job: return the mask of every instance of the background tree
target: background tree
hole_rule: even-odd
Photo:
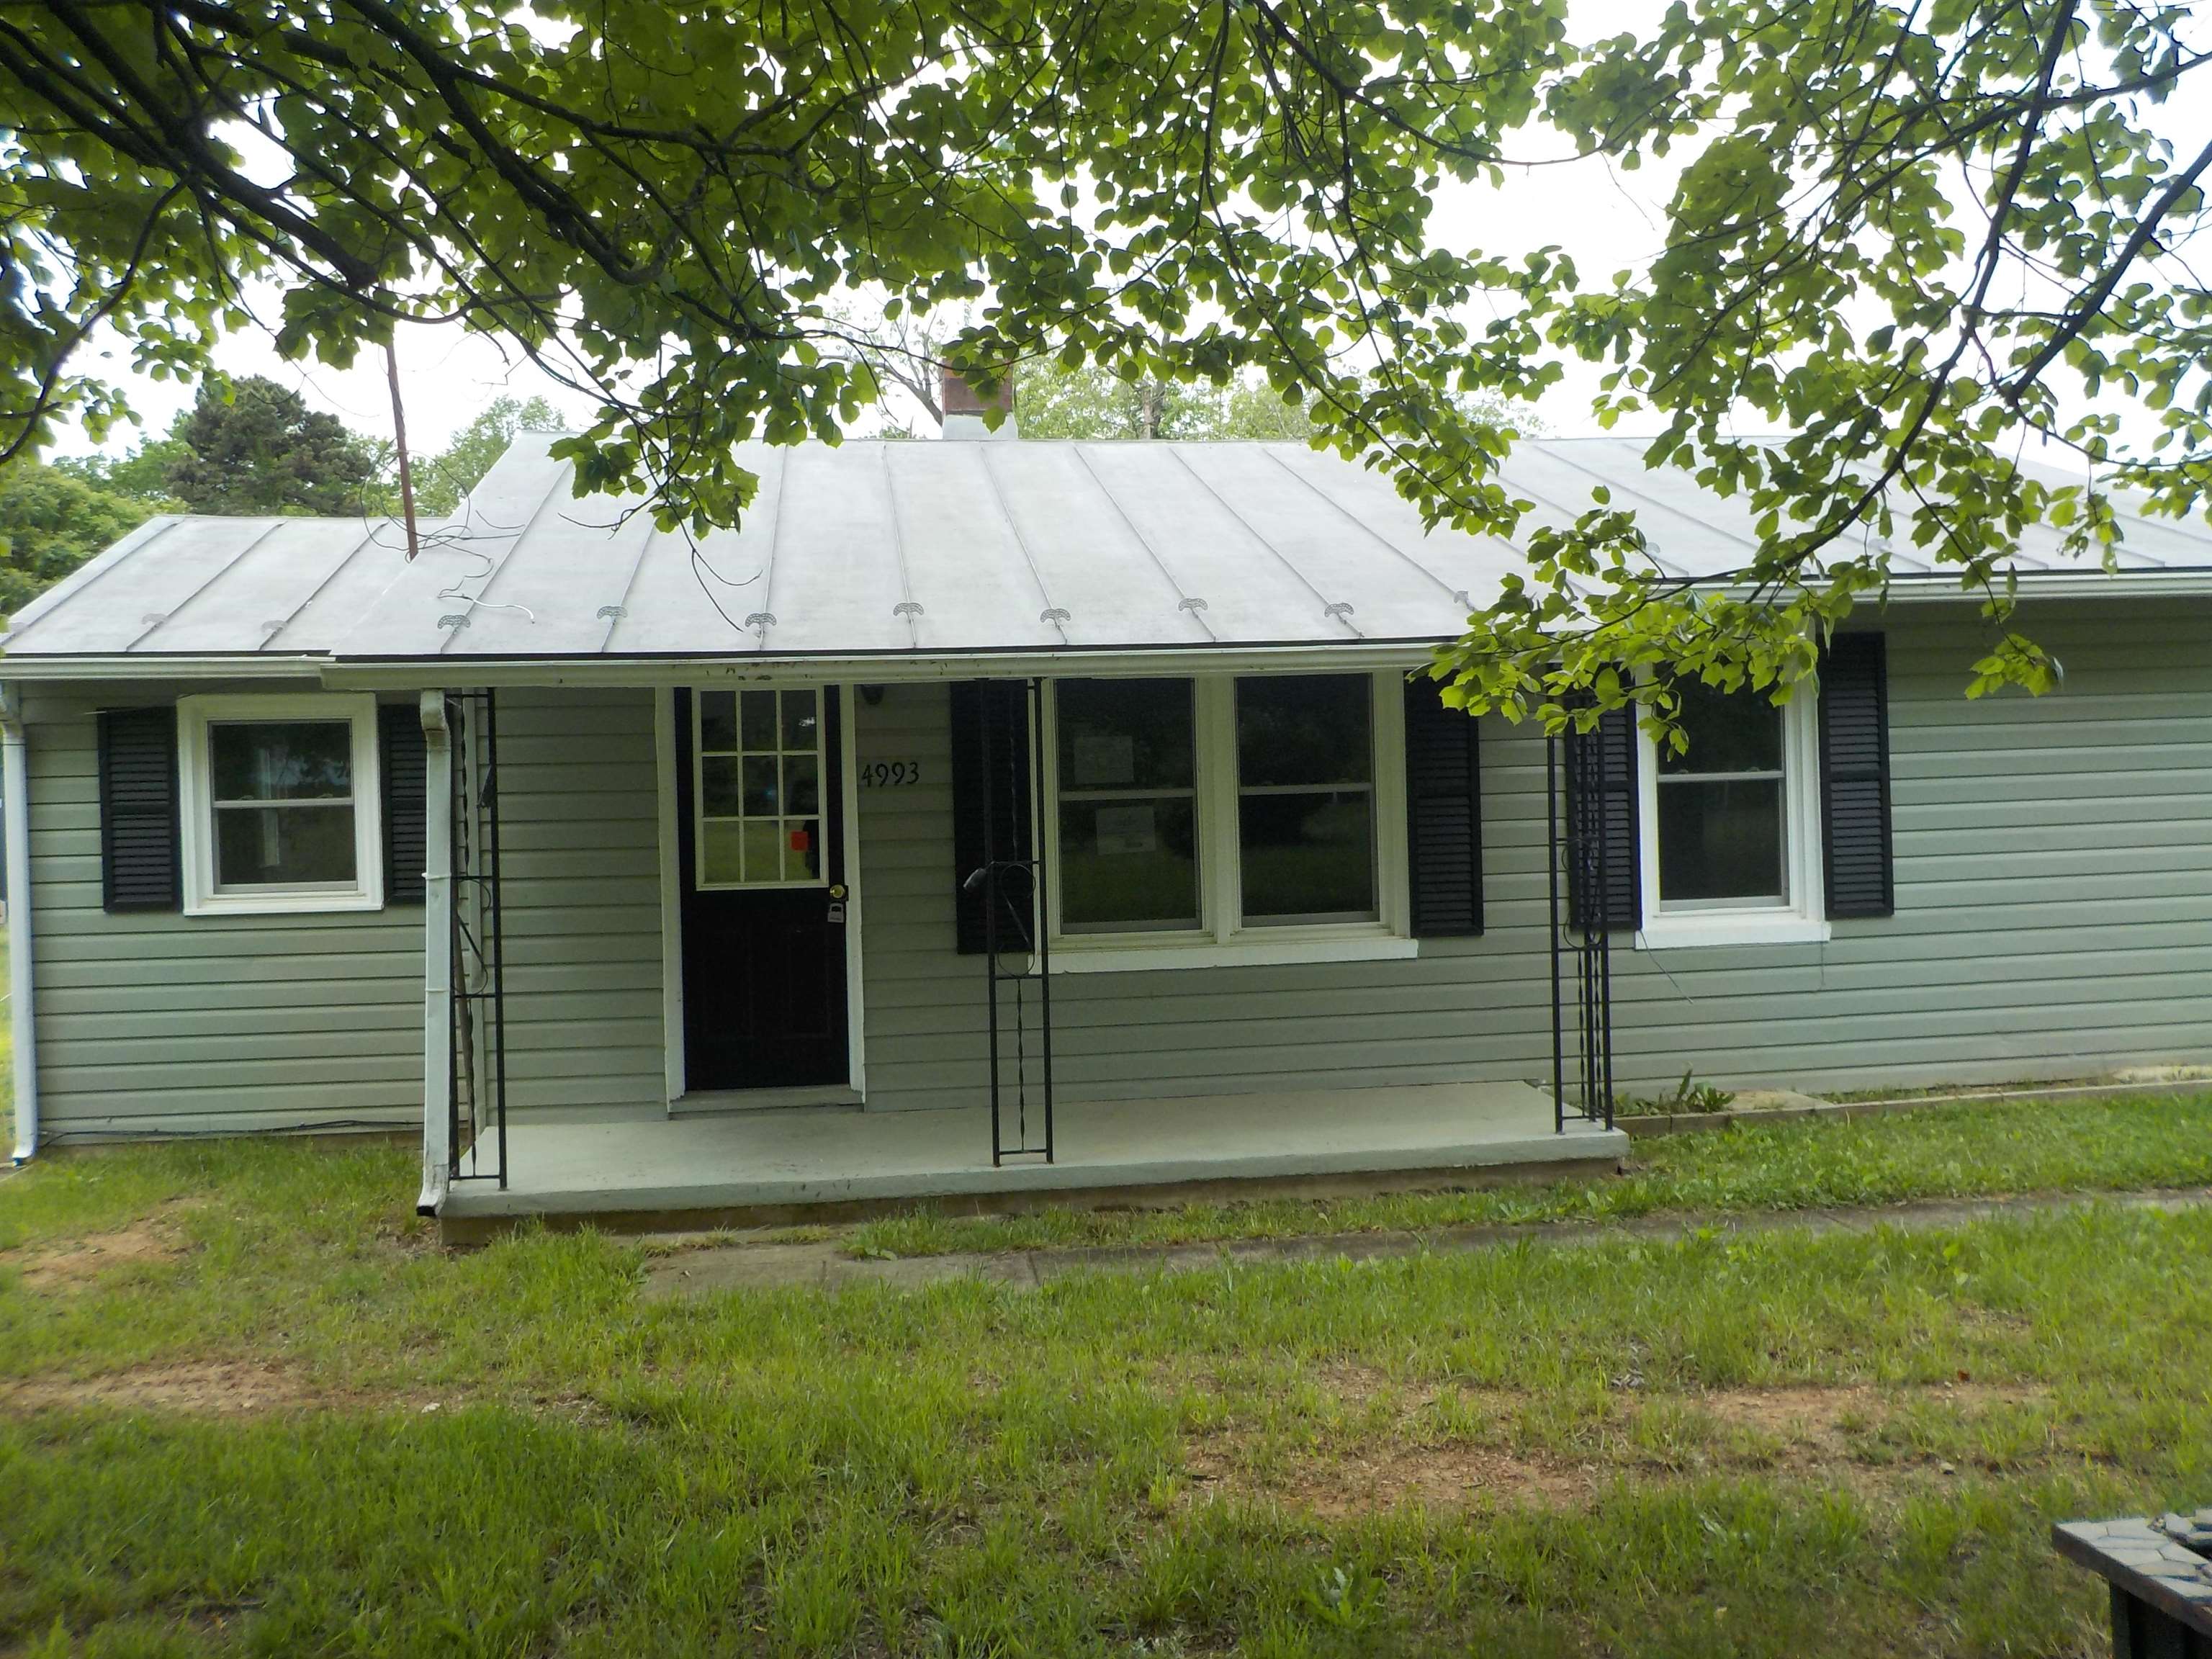
[[[299,394],[263,376],[211,380],[204,386],[192,410],[178,421],[172,435],[184,448],[172,459],[166,475],[168,489],[192,512],[222,514],[289,514],[345,515],[381,509],[381,495],[376,488],[381,460],[377,447],[331,414],[311,410]]]
[[[99,483],[63,468],[26,459],[0,468],[0,613],[11,616],[33,598],[141,524],[158,508],[157,503]]]
[[[102,489],[153,505],[155,510],[184,510],[182,503],[170,492],[168,472],[190,453],[188,446],[173,434],[142,441],[121,458],[100,455],[58,458],[52,464],[56,469]]]
[[[404,316],[501,333],[596,400],[590,428],[562,442],[581,489],[648,489],[661,521],[729,522],[751,495],[735,441],[834,434],[878,395],[879,378],[835,312],[860,292],[886,295],[885,315],[969,307],[949,356],[977,376],[1041,354],[1188,386],[1254,372],[1307,410],[1316,441],[1379,463],[1433,521],[1521,538],[1531,565],[1452,659],[1471,702],[1559,719],[1568,692],[1632,695],[1620,666],[1669,661],[1724,684],[1785,684],[1811,669],[1818,635],[1886,580],[1889,544],[1909,538],[1984,596],[1993,632],[1983,679],[2040,685],[2048,664],[2011,626],[2007,553],[2021,525],[2051,522],[2090,561],[2119,534],[2109,489],[2133,486],[2153,512],[2199,512],[2212,479],[2212,293],[2189,262],[2212,140],[2172,141],[2204,100],[2208,9],[2133,0],[1681,0],[1639,35],[1571,41],[1567,0],[1262,0],[1200,9],[1151,0],[917,0],[854,20],[834,5],[558,0],[116,0],[7,9],[0,32],[0,456],[36,447],[67,415],[100,437],[124,402],[80,349],[94,336],[119,340],[145,373],[203,374],[216,338],[249,320],[249,283],[280,289],[282,348],[343,363]],[[1701,599],[1653,570],[1634,519],[1599,498],[1572,521],[1530,526],[1496,475],[1510,434],[1468,398],[1528,401],[1556,382],[1561,352],[1609,365],[1601,415],[1656,420],[1649,456],[1747,501],[1762,538],[1727,599]],[[1594,283],[1555,250],[1448,245],[1434,233],[1438,198],[1522,164],[1679,168],[1656,259]],[[2052,488],[2014,464],[2031,436],[2074,452],[2081,481]]]
[[[525,401],[501,395],[457,434],[447,447],[425,462],[417,461],[416,475],[418,512],[437,514],[453,514],[521,431],[556,432],[565,425],[559,413],[546,398],[535,395]]]

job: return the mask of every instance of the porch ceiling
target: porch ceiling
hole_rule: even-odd
[[[635,1110],[571,1111],[510,1118],[508,1188],[456,1184],[440,1212],[448,1219],[572,1216],[605,1218],[795,1210],[926,1200],[1086,1193],[1322,1176],[1465,1171],[1522,1164],[1613,1160],[1626,1152],[1624,1134],[1591,1127],[1555,1134],[1550,1096],[1523,1083],[1476,1083],[1061,1104],[1056,1114],[1057,1162],[991,1164],[988,1112],[981,1108],[874,1113],[814,1106],[674,1117]]]

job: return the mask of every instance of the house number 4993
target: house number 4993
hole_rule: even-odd
[[[859,779],[862,787],[871,788],[910,787],[920,783],[922,769],[918,761],[897,760],[864,763],[859,769]]]

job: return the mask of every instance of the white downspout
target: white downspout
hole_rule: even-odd
[[[17,1133],[13,1163],[21,1166],[37,1152],[40,1124],[35,1040],[30,837],[27,736],[22,719],[20,683],[0,684],[0,834],[4,834],[10,1022],[13,1041],[14,1115]]]
[[[426,691],[421,696],[420,714],[426,749],[424,964],[424,1117],[422,1184],[416,1211],[423,1216],[436,1215],[446,1197],[452,1162],[451,1126],[453,1028],[451,1002],[453,969],[453,942],[452,738],[443,691]]]

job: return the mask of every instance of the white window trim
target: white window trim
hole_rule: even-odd
[[[1639,850],[1644,915],[1634,942],[1638,951],[1827,942],[1832,928],[1825,917],[1818,768],[1817,690],[1806,682],[1783,708],[1785,854],[1784,866],[1789,896],[1781,903],[1715,906],[1668,912],[1660,908],[1658,793],[1659,756],[1655,738],[1638,723]]]
[[[183,912],[189,916],[307,914],[371,911],[383,908],[382,813],[376,699],[373,694],[308,693],[290,695],[240,694],[186,696],[179,702],[180,861],[184,887]],[[342,720],[350,722],[356,880],[352,887],[265,888],[252,891],[217,892],[216,884],[209,728],[214,724],[231,721]]]
[[[1042,762],[1051,963],[1054,972],[1084,973],[1395,959],[1417,957],[1419,944],[1409,935],[1402,671],[1393,669],[1370,672],[1377,919],[1370,921],[1245,925],[1242,913],[1234,683],[1252,674],[1143,676],[1193,680],[1195,799],[1198,812],[1200,924],[1196,929],[1067,933],[1060,928],[1057,872],[1060,866],[1056,680],[1045,684]]]

